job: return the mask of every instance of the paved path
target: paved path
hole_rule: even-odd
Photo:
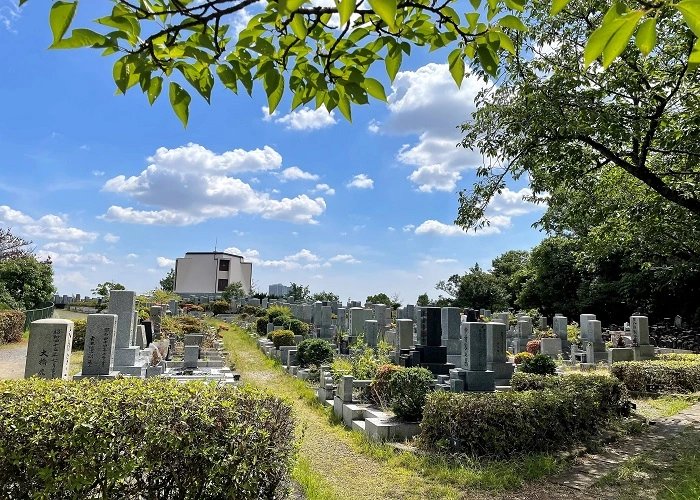
[[[700,402],[673,416],[660,419],[645,433],[606,447],[601,453],[593,455],[586,455],[578,459],[574,465],[561,474],[550,479],[550,482],[556,485],[564,486],[574,492],[583,492],[592,487],[597,480],[610,471],[617,465],[643,453],[654,449],[670,438],[676,437],[691,426],[696,429],[700,429]]]

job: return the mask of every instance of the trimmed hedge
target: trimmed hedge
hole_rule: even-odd
[[[273,498],[284,496],[296,450],[293,422],[290,405],[272,394],[254,389],[198,383],[183,384],[161,379],[142,380],[130,378],[107,382],[83,381],[79,383],[36,379],[0,382],[0,498],[178,498],[233,499]]]
[[[25,317],[24,312],[12,310],[0,310],[0,344],[19,342],[22,338],[24,330]]]
[[[294,318],[290,318],[283,325],[285,329],[293,331],[295,335],[300,335],[306,338],[309,333],[309,325],[298,319]]]
[[[419,367],[413,367],[402,370],[395,371],[391,377],[389,383],[389,391],[391,395],[391,409],[399,419],[413,422],[421,419],[427,395],[430,393],[433,382],[433,375],[429,370]]]
[[[319,367],[324,364],[329,364],[333,361],[334,355],[332,345],[327,340],[315,338],[317,339],[305,339],[297,345],[297,359],[302,367],[308,367],[310,364]]]
[[[269,321],[269,319],[266,315],[262,317],[258,317],[256,320],[256,333],[261,336],[266,336],[268,332],[267,331],[267,325]]]
[[[630,391],[639,392],[672,392],[691,393],[700,391],[700,357],[697,359],[669,360],[635,361],[614,363],[611,368],[611,372],[614,376],[625,384]]]
[[[281,346],[294,346],[295,342],[294,333],[290,330],[286,330],[284,329],[271,332],[270,339],[274,345],[278,350]]]
[[[72,347],[72,351],[83,351],[85,342],[86,335],[87,321],[86,319],[73,319],[74,326],[73,330]]]
[[[618,412],[627,408],[627,395],[622,384],[610,377],[578,376],[555,377],[526,374],[516,374],[513,378],[513,387],[542,386],[543,390],[532,390],[478,394],[461,393],[457,394],[441,391],[428,395],[421,425],[421,433],[418,439],[420,447],[431,450],[465,453],[474,457],[484,456],[501,459],[523,454],[554,451],[567,448],[576,443],[584,442],[597,435]]]
[[[555,361],[545,354],[537,354],[530,358],[525,358],[519,366],[518,371],[526,373],[530,373],[542,375],[554,375],[556,371],[556,365]]]

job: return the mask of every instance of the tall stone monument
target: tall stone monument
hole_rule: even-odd
[[[49,318],[34,321],[30,325],[30,330],[25,367],[25,378],[36,376],[47,379],[59,379],[68,380],[70,359],[71,355],[74,323],[70,320]]]

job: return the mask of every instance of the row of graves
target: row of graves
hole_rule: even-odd
[[[227,384],[237,382],[239,378],[226,364],[226,355],[222,342],[215,340],[211,348],[203,348],[204,334],[190,334],[184,336],[184,346],[177,345],[175,337],[161,339],[161,319],[164,314],[180,314],[176,300],[164,307],[155,305],[150,307],[150,320],[139,322],[135,299],[136,295],[133,291],[110,291],[108,308],[106,314],[88,314],[81,372],[73,376],[73,381],[87,378],[102,379],[113,379],[119,376],[145,378],[156,376],[172,378],[183,382],[191,380],[209,380]],[[52,318],[31,322],[25,369],[25,378],[36,376],[49,379],[69,379],[69,366],[72,349],[74,323],[69,320]]]
[[[525,350],[528,342],[536,338],[531,317],[519,314],[515,325],[510,326],[510,313],[492,313],[488,310],[463,310],[453,307],[422,307],[411,305],[398,309],[395,321],[390,308],[382,304],[360,306],[359,302],[350,302],[344,307],[337,302],[289,303],[280,300],[269,302],[291,308],[293,316],[311,325],[311,336],[328,340],[339,353],[341,347],[336,340],[346,335],[350,344],[361,338],[366,345],[375,348],[382,339],[394,348],[389,354],[397,365],[405,367],[419,366],[430,370],[435,376],[435,389],[454,392],[489,392],[510,390],[510,380],[516,368],[506,351],[516,354]],[[602,335],[601,324],[593,314],[581,314],[580,319],[582,349],[567,340],[568,318],[559,314],[551,319],[555,337],[541,339],[541,353],[586,367],[619,361],[654,359],[654,346],[650,344],[648,318],[644,316],[632,316],[626,330],[620,334],[617,345],[625,347],[607,348]],[[418,424],[398,422],[379,409],[360,402],[356,395],[371,384],[372,380],[357,380],[350,376],[344,376],[339,384],[334,384],[330,366],[320,366],[317,397],[351,428],[366,433],[373,439],[402,440],[416,435],[420,430]],[[296,346],[281,346],[278,350],[265,336],[257,339],[260,347],[268,356],[278,358],[289,373],[303,379],[309,379],[309,370],[298,367]],[[549,327],[547,318],[540,318],[537,329],[545,330]],[[260,299],[248,299],[247,304],[264,307]],[[268,332],[281,328],[269,323]]]

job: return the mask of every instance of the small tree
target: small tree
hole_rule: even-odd
[[[392,300],[387,294],[383,293],[377,293],[379,294],[372,295],[367,297],[366,302],[374,304],[384,304],[388,306],[392,306]]]
[[[430,300],[427,293],[422,293],[424,294],[419,295],[417,299],[417,303],[416,303],[418,306],[425,307],[429,305],[430,304]]]
[[[30,255],[34,252],[27,248],[32,242],[11,234],[11,228],[5,229],[0,229],[0,262],[25,256]]]
[[[173,267],[170,270],[164,278],[159,281],[162,290],[171,292],[174,291],[175,281],[175,272]]]
[[[311,298],[312,298],[313,301],[336,301],[340,300],[338,295],[331,292],[322,291],[322,292],[317,293],[313,294]]]
[[[125,290],[126,288],[121,283],[109,282],[100,283],[91,291],[102,297],[107,297],[112,290]]]
[[[222,294],[222,300],[223,300],[229,303],[233,300],[240,298],[245,297],[246,294],[242,284],[240,281],[229,284],[224,290]]]
[[[32,255],[26,255],[14,258],[0,262],[0,295],[11,298],[14,304],[7,303],[8,306],[30,309],[38,307],[43,303],[52,301],[55,290],[53,283],[53,270],[51,260],[39,261]]]
[[[290,285],[290,291],[288,297],[292,300],[297,301],[301,301],[308,300],[310,297],[309,287],[300,285],[293,282]]]

